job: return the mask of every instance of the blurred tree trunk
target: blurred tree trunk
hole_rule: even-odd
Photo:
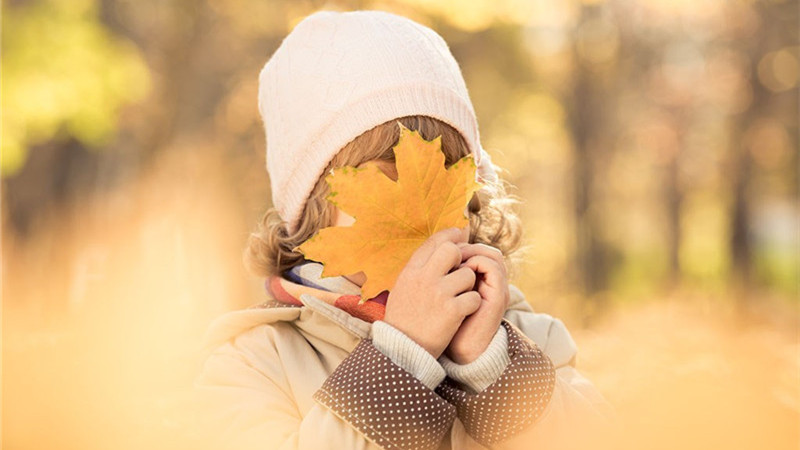
[[[683,195],[679,186],[680,158],[680,153],[684,144],[685,129],[682,125],[675,130],[678,137],[674,151],[671,155],[667,168],[667,176],[665,190],[665,195],[667,215],[667,222],[666,229],[667,237],[668,257],[667,282],[670,287],[676,286],[680,278],[680,266],[679,253],[681,238],[681,208],[683,200]]]
[[[607,276],[607,268],[598,234],[598,219],[596,211],[591,208],[595,190],[594,155],[596,151],[594,136],[598,118],[592,104],[596,93],[591,81],[581,74],[574,88],[575,96],[573,131],[575,143],[574,186],[574,210],[576,222],[576,242],[577,246],[575,256],[581,288],[584,294],[590,295],[604,289]]]
[[[749,37],[736,43],[747,52],[749,63],[748,67],[752,99],[750,107],[733,120],[731,128],[731,189],[733,194],[729,240],[732,269],[731,278],[737,285],[739,291],[747,292],[753,282],[753,255],[750,228],[752,210],[748,197],[748,189],[753,174],[752,169],[753,161],[750,154],[752,142],[748,142],[747,134],[754,122],[760,118],[768,116],[768,105],[771,95],[759,81],[758,74],[758,65],[762,58],[770,49],[770,44],[774,41],[780,41],[781,28],[777,25],[780,21],[772,21],[772,15],[778,11],[766,5],[758,2],[752,5],[760,20],[760,30],[755,35],[755,39]]]
[[[676,287],[681,280],[680,245],[683,237],[681,225],[681,211],[684,199],[684,194],[681,184],[680,176],[682,157],[686,143],[686,137],[691,125],[691,103],[670,109],[673,128],[675,132],[675,141],[670,149],[663,149],[670,153],[667,169],[664,200],[666,205],[667,219],[666,227],[668,254],[668,267],[666,277],[667,285],[671,288]]]
[[[599,157],[603,151],[603,142],[601,138],[605,132],[604,120],[610,107],[607,102],[608,98],[602,85],[602,78],[588,66],[588,62],[582,61],[575,42],[573,42],[573,53],[575,69],[572,97],[568,102],[570,126],[575,146],[574,175],[574,208],[576,232],[576,248],[574,258],[580,288],[583,294],[589,297],[607,288],[610,269],[608,260],[600,234],[600,219],[597,208],[592,208],[592,203],[596,196],[596,187],[600,174],[596,173],[600,164]],[[583,23],[599,11],[597,7],[584,5],[581,10],[580,23]]]
[[[743,123],[734,127],[733,135],[739,135],[732,141],[735,147],[732,152],[733,158],[732,182],[733,200],[731,219],[731,225],[730,249],[732,261],[732,279],[742,287],[749,288],[752,282],[752,257],[751,242],[748,230],[751,210],[747,197],[747,189],[751,174],[750,160],[748,150],[741,140],[742,130],[747,126]],[[752,117],[753,113],[747,112],[742,117]],[[750,121],[745,119],[745,123]]]
[[[222,96],[216,90],[208,87],[215,83],[202,83],[209,72],[215,69],[208,61],[200,61],[201,55],[205,51],[203,39],[212,22],[212,12],[207,2],[198,2],[194,0],[178,0],[153,6],[154,18],[147,22],[120,15],[131,6],[119,0],[100,0],[102,18],[104,25],[117,34],[125,36],[137,44],[142,50],[148,63],[156,74],[153,96],[157,101],[148,102],[146,106],[147,126],[137,132],[138,136],[134,136],[141,165],[146,166],[152,163],[155,155],[164,151],[178,135],[197,129]],[[202,109],[197,107],[199,103],[210,107]]]

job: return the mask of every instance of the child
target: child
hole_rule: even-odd
[[[246,255],[251,267],[266,279],[269,300],[256,307],[223,315],[209,329],[208,339],[213,350],[196,382],[211,414],[219,442],[227,448],[422,448],[540,448],[571,447],[604,417],[605,402],[590,383],[574,369],[576,346],[560,320],[533,312],[520,291],[507,282],[506,259],[520,243],[520,225],[487,154],[481,149],[476,119],[460,69],[442,38],[430,29],[396,15],[376,11],[318,12],[302,20],[261,70],[258,106],[266,127],[267,163],[275,208],[268,211],[258,232],[252,235]],[[470,227],[445,229],[431,236],[409,259],[391,290],[359,304],[363,273],[321,278],[322,265],[293,250],[325,226],[353,224],[354,219],[327,202],[325,175],[335,168],[376,161],[387,176],[397,179],[392,149],[400,134],[399,122],[430,140],[440,135],[447,166],[470,154],[478,165],[478,176],[485,185],[468,204]]]

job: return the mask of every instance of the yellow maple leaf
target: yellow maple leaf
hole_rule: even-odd
[[[363,271],[367,280],[362,287],[362,302],[374,297],[384,290],[390,290],[410,257],[428,237],[441,230],[452,227],[463,228],[469,224],[464,210],[473,195],[482,185],[475,180],[476,167],[472,156],[465,156],[445,170],[445,157],[441,150],[441,136],[427,142],[418,132],[409,130],[398,122],[401,131],[398,143],[394,148],[397,172],[396,182],[385,175],[376,164],[368,163],[361,168],[341,167],[325,178],[331,189],[327,199],[340,209],[355,218],[355,223],[347,227],[337,226],[324,228],[297,248],[306,258],[323,264],[322,277],[347,275]]]

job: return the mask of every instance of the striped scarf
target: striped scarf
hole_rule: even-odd
[[[325,302],[343,310],[355,317],[370,323],[384,318],[385,307],[389,292],[384,290],[379,295],[360,304],[361,298],[361,288],[343,276],[329,277],[324,278],[321,276],[323,265],[312,261],[294,267],[284,272],[283,276],[270,276],[265,282],[265,287],[269,295],[280,302],[303,307],[303,303],[299,300],[301,295],[308,294],[315,296]]]

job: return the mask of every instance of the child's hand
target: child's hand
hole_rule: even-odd
[[[476,289],[481,298],[481,304],[477,311],[465,319],[451,341],[445,352],[446,356],[458,364],[466,364],[472,362],[485,351],[498,329],[510,299],[504,257],[498,249],[484,244],[459,244],[463,261],[459,267],[474,270],[477,275]]]
[[[458,329],[465,317],[475,312],[481,304],[480,294],[472,290],[476,279],[475,273],[471,267],[459,267],[462,261],[462,253],[457,244],[466,242],[465,230],[450,228],[434,234],[423,243],[410,258],[390,292],[386,306],[384,321],[406,334],[436,358],[440,356]]]

